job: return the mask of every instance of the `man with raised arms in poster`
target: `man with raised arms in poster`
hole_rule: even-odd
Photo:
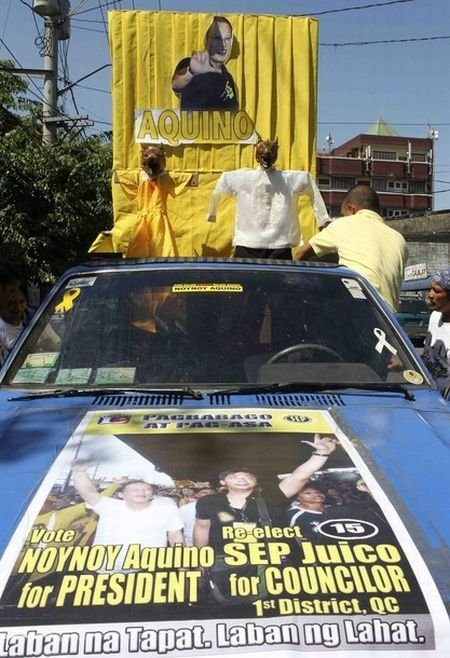
[[[160,547],[184,543],[183,524],[176,503],[169,498],[155,495],[154,487],[143,480],[127,480],[118,491],[118,498],[101,495],[89,476],[84,465],[75,463],[73,467],[73,479],[75,488],[87,504],[99,517],[94,538],[93,545],[121,545],[122,548],[115,563],[115,571],[120,571],[128,548],[132,544],[154,547]]]
[[[250,535],[252,529],[266,525],[289,525],[286,511],[287,501],[298,493],[306,484],[311,476],[324,466],[330,454],[335,450],[338,443],[335,437],[315,434],[313,442],[308,442],[314,449],[309,459],[298,467],[279,483],[278,487],[267,500],[258,486],[256,475],[251,470],[244,468],[229,469],[219,474],[219,479],[222,489],[221,493],[205,496],[197,501],[196,512],[196,522],[194,528],[194,543],[197,547],[211,545],[218,549],[222,548],[224,541],[222,528],[225,524],[234,527],[245,527]]]

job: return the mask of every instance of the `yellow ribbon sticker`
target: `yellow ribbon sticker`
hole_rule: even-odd
[[[58,313],[66,311],[66,312],[70,311],[73,307],[73,303],[75,299],[79,296],[81,291],[79,287],[75,287],[77,288],[72,288],[66,291],[64,294],[63,300],[55,306],[55,312]]]

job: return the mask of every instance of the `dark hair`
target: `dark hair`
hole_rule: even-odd
[[[380,206],[379,197],[376,191],[366,185],[356,185],[349,189],[344,198],[343,204],[351,204],[360,209],[367,209],[376,212],[380,212]]]
[[[308,481],[297,493],[296,496],[300,495],[302,492],[308,489],[312,489],[326,495],[326,492],[323,487],[319,485],[312,481]]]
[[[218,23],[224,23],[228,25],[233,34],[233,28],[229,20],[223,16],[214,16],[212,21],[205,34],[205,46],[209,39],[213,38],[217,31],[217,27]]]
[[[224,480],[228,475],[232,475],[233,474],[242,472],[250,474],[250,475],[256,479],[258,479],[256,475],[253,471],[246,467],[236,467],[238,468],[233,468],[227,469],[219,473],[218,477],[220,481]]]
[[[127,486],[139,483],[142,483],[150,487],[151,487],[153,491],[155,487],[156,486],[142,479],[131,479],[129,480],[128,480],[117,488],[116,493],[120,493],[124,491]]]

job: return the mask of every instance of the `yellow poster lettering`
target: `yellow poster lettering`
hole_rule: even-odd
[[[225,544],[224,549],[225,556],[224,560],[227,565],[232,566],[241,566],[247,564],[256,565],[281,564],[283,557],[289,555],[290,549],[288,544],[280,542],[275,542],[267,544],[264,542],[257,542],[253,543],[231,543]]]
[[[326,566],[315,566],[287,567],[283,569],[275,567],[269,567],[265,570],[264,575],[268,592],[272,595],[283,595],[290,594],[295,595],[300,593],[317,595],[321,594],[384,593],[412,591],[400,565],[373,565],[369,567],[356,565],[349,566],[339,565],[334,567]]]
[[[198,602],[198,592],[201,571],[192,571],[141,573],[112,573],[72,575],[63,576],[57,595],[55,605],[60,608],[69,605],[76,607],[107,605],[111,606],[136,604],[140,605],[151,604],[181,603],[183,602],[194,603]]]
[[[251,136],[254,128],[253,123],[245,112],[238,112],[234,117],[233,127],[234,133],[238,141],[244,141],[248,140]]]
[[[189,142],[198,140],[201,135],[200,120],[201,115],[197,112],[181,112],[181,133],[183,140]]]
[[[123,570],[147,570],[151,572],[160,569],[182,568],[187,569],[206,568],[211,567],[214,563],[214,551],[211,547],[207,546],[199,548],[193,546],[189,547],[178,544],[172,547],[143,547],[139,544],[131,544],[128,548],[122,566]]]
[[[303,555],[302,564],[314,564],[318,563],[325,564],[376,563],[374,562],[393,563],[397,563],[401,561],[401,556],[397,548],[390,544],[381,544],[376,546],[372,546],[368,544],[357,544],[353,546],[348,541],[343,541],[339,542],[335,545],[316,545],[306,540],[302,545]]]
[[[39,548],[28,548],[25,552],[18,568],[18,573],[34,573],[43,574],[51,572],[80,571],[97,571],[102,568],[109,570],[114,569],[115,562],[121,550],[122,545],[112,545],[102,546],[99,545],[95,546],[61,546],[57,547],[53,546],[47,547],[43,549]]]
[[[53,592],[54,586],[50,585],[43,586],[39,585],[34,585],[30,583],[26,583],[22,590],[17,606],[19,608],[29,608],[46,607],[50,594]]]
[[[158,121],[158,129],[160,136],[174,146],[178,142],[179,136],[179,119],[177,114],[172,110],[164,110],[161,114]]]
[[[76,536],[76,531],[68,529],[48,530],[45,528],[35,528],[31,530],[30,541],[31,544],[46,543],[68,543],[73,541]]]
[[[230,115],[224,113],[220,113],[214,112],[213,114],[212,137],[214,141],[225,141],[227,142],[232,140],[232,128],[230,119]]]
[[[153,140],[157,141],[159,137],[157,128],[154,121],[153,114],[151,110],[145,110],[143,114],[139,125],[139,129],[137,135],[137,139],[140,141],[147,141],[145,140],[153,141]]]

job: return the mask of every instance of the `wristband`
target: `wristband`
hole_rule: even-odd
[[[323,453],[317,452],[313,452],[312,455],[314,455],[324,457],[328,457],[329,455],[329,453]]]

